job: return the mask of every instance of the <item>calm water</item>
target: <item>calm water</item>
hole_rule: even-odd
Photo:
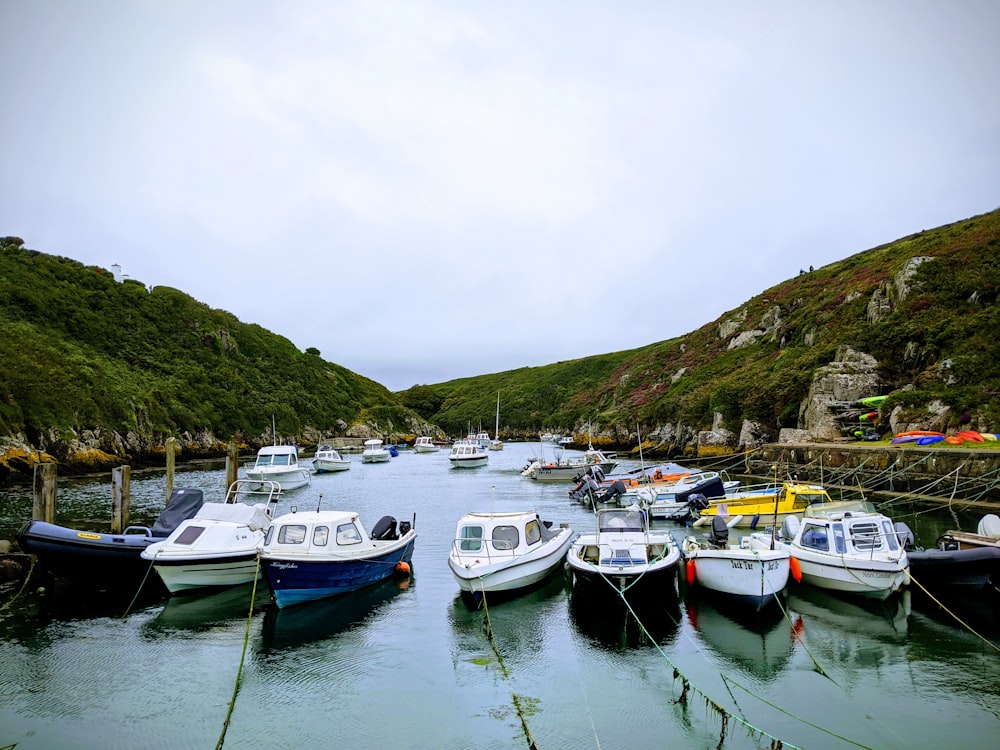
[[[277,512],[296,506],[356,509],[369,527],[383,514],[416,519],[418,537],[409,584],[390,583],[344,598],[277,611],[261,586],[250,622],[242,679],[223,744],[233,748],[527,748],[523,722],[538,748],[767,748],[770,738],[753,734],[732,717],[725,724],[703,696],[788,746],[812,748],[995,748],[1000,731],[1000,651],[942,616],[932,615],[903,596],[878,606],[864,606],[803,588],[793,590],[784,615],[749,622],[706,601],[684,597],[646,605],[632,614],[575,599],[561,575],[534,593],[489,608],[500,659],[483,631],[484,613],[465,607],[445,562],[458,517],[468,510],[538,509],[543,517],[582,530],[592,527],[590,513],[566,498],[567,485],[534,483],[518,473],[536,446],[509,444],[482,469],[452,470],[444,451],[421,455],[405,452],[385,465],[362,465],[358,455],[349,473],[315,476],[312,486],[286,494]],[[0,613],[0,748],[214,748],[222,735],[244,647],[252,586],[206,596],[142,599],[126,613],[131,596],[115,602],[70,591],[20,599]],[[59,483],[57,523],[104,529],[112,495],[108,481]],[[162,474],[132,476],[132,522],[150,520],[164,504]],[[0,537],[11,538],[31,510],[30,489],[0,495]],[[210,500],[222,500],[224,473],[221,467],[181,472],[175,486],[202,486]],[[948,512],[904,516],[925,543],[956,520]],[[962,528],[974,528],[976,516],[961,516]]]

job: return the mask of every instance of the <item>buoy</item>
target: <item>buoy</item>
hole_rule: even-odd
[[[802,577],[801,568],[798,560],[794,557],[790,557],[789,564],[792,575],[794,579],[797,583],[801,583]]]
[[[695,562],[693,559],[689,559],[686,564],[686,578],[688,585],[693,585],[695,580]]]
[[[399,561],[395,567],[395,572],[400,575],[408,576],[410,573],[410,566],[407,562],[403,561]]]

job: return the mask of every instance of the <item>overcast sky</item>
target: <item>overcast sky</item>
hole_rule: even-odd
[[[272,331],[393,389],[638,347],[686,334],[811,264],[819,267],[902,236],[1000,208],[1000,2],[938,1],[534,2],[272,2],[244,0],[0,0],[0,235],[19,235],[29,248],[105,267],[117,263],[130,278],[173,287]]]

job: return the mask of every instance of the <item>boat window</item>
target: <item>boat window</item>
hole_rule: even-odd
[[[891,526],[889,520],[883,520],[883,526],[885,535],[889,548],[893,551],[898,550],[898,540],[896,532]]]
[[[624,531],[639,532],[643,531],[643,520],[641,511],[622,510],[603,513],[600,520],[600,531],[622,532]]]
[[[312,546],[325,546],[328,544],[329,536],[329,527],[325,526],[316,526],[313,531],[313,535]]]
[[[460,536],[460,544],[459,546],[461,551],[480,551],[482,548],[483,528],[480,526],[466,526],[461,529]]]
[[[362,542],[362,537],[355,524],[351,523],[338,525],[337,530],[337,535],[336,540],[338,545],[344,546]]]
[[[874,522],[860,522],[854,524],[850,527],[851,539],[856,549],[861,550],[874,550],[883,548],[877,524]]]
[[[796,494],[793,504],[793,509],[803,509],[811,504],[828,502],[828,498],[825,493],[819,492],[804,493]]]
[[[837,523],[832,525],[833,531],[835,552],[839,554],[844,554],[846,551],[846,544],[843,524]]]
[[[525,527],[525,531],[526,541],[529,546],[541,541],[541,531],[539,521],[535,519],[528,522]]]
[[[518,546],[519,540],[518,529],[514,526],[505,525],[495,527],[492,536],[492,543],[495,550],[513,550]]]
[[[824,551],[829,551],[829,546],[826,527],[812,524],[807,524],[801,536],[801,545],[804,547]]]
[[[306,529],[305,525],[296,525],[291,524],[281,526],[278,533],[278,544],[300,544],[304,543],[306,536]]]
[[[264,544],[269,545],[273,536],[274,527],[273,525],[268,527],[265,536]]]
[[[205,527],[188,525],[175,540],[175,544],[188,545],[193,544],[201,535],[204,531]]]

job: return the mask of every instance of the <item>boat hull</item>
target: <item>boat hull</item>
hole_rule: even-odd
[[[170,593],[177,593],[199,589],[229,587],[254,581],[259,576],[258,551],[255,549],[247,552],[199,558],[166,560],[161,558],[154,561],[154,568]]]
[[[751,607],[758,611],[775,600],[787,586],[790,570],[790,554],[785,550],[753,550],[746,548],[732,547],[721,549],[700,549],[686,552],[687,558],[685,565],[692,569],[694,582],[705,589]]]
[[[21,550],[36,555],[43,566],[54,574],[78,578],[138,576],[145,572],[150,565],[140,557],[143,550],[158,539],[145,534],[109,534],[73,529],[37,520],[33,520],[24,525],[18,535],[18,544]]]
[[[488,456],[478,456],[471,458],[448,458],[453,468],[476,468],[484,466],[488,464]]]
[[[339,461],[335,461],[319,459],[314,459],[313,465],[316,473],[334,473],[349,470],[351,467],[351,463],[349,460]]]
[[[364,556],[312,557],[278,554],[269,555],[265,550],[262,561],[263,571],[276,603],[279,608],[327,598],[359,589],[381,581],[394,575],[398,563],[411,561],[416,535],[416,531],[410,530],[404,536],[390,544],[379,547]]]
[[[485,564],[463,564],[461,558],[452,553],[449,557],[448,564],[462,592],[506,592],[529,587],[542,581],[561,565],[572,542],[572,530],[560,529],[559,535],[530,553],[495,561],[489,561]]]
[[[608,547],[607,543],[598,544],[584,534],[570,547],[566,558],[567,568],[571,576],[574,589],[622,595],[627,594],[660,595],[668,593],[676,594],[676,574],[681,555],[677,546],[665,538],[660,542],[651,534],[650,542],[658,552],[649,556],[644,560],[629,558],[616,559],[613,552],[608,556],[603,556],[592,559],[592,552],[601,547]]]
[[[362,453],[362,463],[382,463],[389,462],[391,458],[390,452],[386,451],[378,453]]]
[[[945,593],[977,593],[994,584],[1000,584],[1000,547],[989,546],[976,548],[948,550],[944,549],[912,550],[907,552],[911,581],[917,587]]]
[[[311,483],[311,474],[306,468],[298,467],[290,470],[272,472],[252,469],[246,469],[246,478],[258,483],[270,481],[276,483],[282,491],[296,489]]]

